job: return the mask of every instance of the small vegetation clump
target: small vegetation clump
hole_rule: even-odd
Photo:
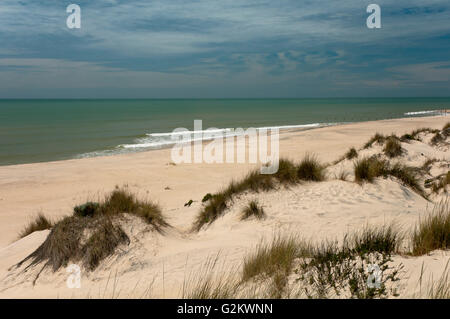
[[[442,134],[446,137],[450,136],[450,122],[447,122],[445,126],[444,126],[442,130]]]
[[[405,134],[400,138],[402,142],[407,142],[411,140],[421,141],[421,139],[419,136],[419,134],[424,133],[436,133],[440,131],[438,130],[437,130],[429,128],[419,128],[421,129],[417,129],[408,134]]]
[[[358,153],[354,147],[353,147],[349,149],[345,155],[345,158],[349,160],[353,159],[357,157],[358,157]]]
[[[235,272],[231,271],[229,276],[223,269],[219,269],[218,261],[219,253],[218,255],[209,257],[203,265],[200,270],[195,272],[184,280],[181,296],[184,299],[227,299],[236,298],[239,284],[233,275]]]
[[[257,218],[257,219],[261,219],[265,217],[265,212],[262,206],[260,206],[256,200],[253,200],[249,202],[249,203],[243,210],[241,218],[241,220],[245,220],[253,216]]]
[[[439,192],[441,189],[445,191],[443,192],[447,192],[447,186],[450,185],[450,171],[447,172],[447,173],[437,179],[437,182],[434,182],[431,187],[432,187],[432,191],[435,193],[439,193]]]
[[[372,298],[389,296],[396,293],[387,288],[387,283],[397,281],[401,265],[395,268],[388,265],[391,261],[390,256],[397,251],[402,239],[397,229],[391,225],[384,227],[367,227],[361,232],[346,236],[342,245],[327,241],[317,245],[305,242],[293,236],[282,237],[278,235],[270,243],[262,242],[257,248],[255,252],[245,258],[241,278],[241,284],[251,280],[255,282],[270,280],[268,292],[269,298],[280,298],[300,292],[306,293],[307,297],[314,298],[322,298],[331,297],[332,291],[337,296],[347,293],[354,298]],[[384,273],[378,285],[369,288],[367,284],[371,277],[372,273],[368,272],[368,268],[371,263],[377,264]],[[288,284],[288,277],[293,274],[297,277],[294,283]]]
[[[342,181],[347,181],[348,175],[349,177],[349,172],[345,171],[346,170],[341,170],[339,174],[335,176],[337,177],[336,178]]]
[[[202,203],[206,202],[212,198],[212,194],[211,193],[207,193],[202,199]]]
[[[400,140],[403,142],[408,142],[412,140],[419,140],[416,137],[409,133],[407,133],[403,135],[400,138]]]
[[[99,203],[93,202],[87,202],[87,203],[74,207],[74,214],[75,216],[84,217],[91,217],[98,211],[100,207]]]
[[[312,258],[303,260],[300,267],[297,280],[305,286],[305,293],[310,298],[327,298],[337,296],[345,295],[351,298],[364,299],[383,298],[391,296],[398,296],[395,289],[388,289],[388,284],[395,282],[399,280],[398,275],[402,268],[402,265],[395,267],[388,265],[392,261],[390,253],[374,251],[369,250],[363,253],[359,252],[345,242],[341,247],[332,242],[326,242],[314,249]],[[368,247],[377,247],[377,245],[368,243]],[[373,265],[377,265],[376,269]],[[380,273],[384,275],[379,276]]]
[[[431,142],[432,145],[435,145],[440,143],[444,141],[445,141],[445,136],[439,132],[437,132],[432,138],[430,142]]]
[[[129,244],[129,238],[123,230],[115,221],[124,214],[130,214],[140,218],[148,224],[152,225],[154,229],[160,232],[169,225],[165,220],[158,206],[150,202],[137,200],[132,194],[125,190],[117,188],[100,203],[88,203],[75,207],[73,215],[66,217],[54,225],[46,239],[37,249],[18,264],[20,267],[25,261],[32,260],[27,268],[42,262],[45,262],[41,271],[46,267],[50,267],[55,271],[65,266],[71,261],[76,262],[81,261],[86,269],[93,270],[98,266],[101,261],[112,254],[119,244]]]
[[[129,244],[129,238],[120,226],[115,226],[108,217],[100,220],[98,225],[94,229],[92,234],[87,241],[81,248],[82,257],[85,267],[90,270],[95,270],[103,259],[113,254],[117,246],[121,244]]]
[[[190,207],[194,201],[191,199],[183,205],[185,206],[183,207]]]
[[[362,231],[354,233],[349,240],[352,245],[354,251],[359,254],[366,254],[376,252],[388,254],[392,254],[398,252],[401,243],[403,238],[397,228],[393,225],[387,225],[389,226],[373,227],[366,227]]]
[[[318,161],[315,157],[308,154],[304,158],[299,164],[297,168],[297,177],[299,180],[312,181],[323,181],[325,178],[324,172],[324,168]]]
[[[240,181],[233,181],[223,190],[208,197],[203,208],[198,215],[193,226],[193,231],[199,231],[205,224],[209,224],[213,222],[224,213],[234,196],[247,191],[259,192],[260,191],[268,191],[274,189],[279,185],[289,186],[302,181],[321,181],[325,179],[325,167],[319,163],[317,159],[311,155],[306,155],[302,161],[298,164],[286,159],[280,159],[278,171],[274,174],[260,174],[259,170],[254,170],[249,173]]]
[[[398,139],[398,138],[394,136],[391,136],[387,138],[385,146],[383,150],[383,151],[387,157],[392,158],[402,155],[403,151],[401,144]]]
[[[378,159],[377,157],[369,157],[358,160],[354,165],[355,181],[359,183],[366,181],[372,183],[376,177],[383,177],[392,176],[400,180],[404,184],[412,189],[422,196],[426,197],[424,191],[416,175],[417,170],[411,167],[403,165],[399,163],[392,165],[387,161]]]
[[[448,204],[448,201],[436,205],[432,213],[419,222],[414,231],[412,237],[412,255],[423,255],[437,249],[450,249],[450,212]]]
[[[21,238],[25,237],[34,232],[37,231],[47,230],[52,228],[53,224],[49,219],[42,214],[38,214],[38,215],[35,220],[31,222],[20,232],[19,237],[20,238]]]
[[[422,166],[421,169],[426,172],[429,172],[431,168],[431,165],[434,164],[434,163],[439,161],[438,159],[434,158],[430,159],[427,159]]]
[[[354,169],[355,181],[359,183],[366,181],[372,183],[376,177],[383,176],[387,176],[387,172],[388,170],[387,166],[387,162],[379,159],[375,157],[368,157],[358,160],[354,165]]]
[[[385,136],[379,133],[377,133],[372,137],[371,137],[367,143],[363,146],[363,149],[367,149],[371,147],[373,144],[373,143],[377,142],[378,144],[382,144],[385,142],[386,138]]]
[[[276,236],[271,243],[261,243],[257,248],[255,253],[246,257],[244,261],[242,276],[242,281],[247,281],[257,276],[265,275],[269,277],[277,272],[281,271],[287,274],[292,270],[292,263],[294,259],[300,256],[301,249],[299,249],[300,245],[298,240],[294,237],[286,237]]]

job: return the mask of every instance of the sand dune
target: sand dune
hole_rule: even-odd
[[[267,239],[278,233],[295,233],[306,239],[314,241],[341,239],[346,233],[360,229],[366,225],[382,225],[394,222],[404,231],[410,230],[422,216],[431,210],[434,202],[447,198],[446,192],[431,196],[429,201],[391,177],[360,185],[353,182],[353,160],[343,160],[327,168],[327,181],[317,183],[307,182],[262,193],[248,192],[238,196],[229,210],[215,222],[196,233],[189,232],[193,221],[202,206],[201,199],[207,193],[214,193],[233,179],[240,178],[253,166],[246,164],[194,164],[170,165],[170,150],[162,150],[136,154],[0,167],[0,278],[0,298],[34,297],[38,298],[135,297],[181,297],[184,283],[206,269],[205,262],[217,256],[220,272],[238,273],[245,255],[252,251],[261,239]],[[19,230],[40,210],[55,219],[70,214],[75,205],[94,199],[113,189],[115,185],[124,185],[140,197],[148,197],[158,202],[172,227],[164,234],[147,231],[139,220],[129,220],[123,227],[132,240],[129,246],[121,245],[119,252],[107,259],[93,272],[82,271],[82,289],[70,289],[66,287],[67,274],[64,268],[55,273],[49,269],[45,269],[34,286],[32,282],[40,268],[34,267],[27,270],[11,267],[36,249],[45,239],[49,231],[36,232],[15,242]],[[315,153],[322,162],[330,163],[339,158],[352,146],[359,148],[376,132],[400,135],[422,127],[441,129],[449,120],[446,116],[400,119],[351,124],[283,134],[280,143],[281,155],[294,160],[300,160],[306,152]],[[419,296],[421,288],[417,284],[422,264],[427,269],[425,281],[441,276],[450,257],[449,251],[436,251],[428,256],[415,257],[395,256],[395,263],[403,263],[405,267],[401,288],[401,297]],[[432,135],[425,135],[422,142],[401,143],[405,150],[400,160],[418,168],[428,159],[436,158],[440,161],[432,165],[430,174],[436,176],[449,170],[450,156],[448,145],[432,146],[428,143]],[[267,215],[266,219],[241,221],[240,216],[243,207],[252,199],[257,199],[263,207]],[[376,145],[360,152],[360,156],[368,156],[382,152],[381,146]],[[336,179],[341,172],[347,172],[347,181]],[[190,199],[195,200],[189,208],[183,205]]]

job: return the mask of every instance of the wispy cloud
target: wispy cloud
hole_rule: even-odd
[[[365,26],[367,4],[351,0],[332,1],[264,0],[202,0],[190,1],[178,0],[166,1],[122,0],[76,1],[82,8],[82,30],[68,30],[65,25],[67,15],[64,3],[51,0],[33,1],[2,0],[0,7],[0,77],[0,94],[5,96],[6,88],[69,87],[76,86],[76,80],[83,81],[77,87],[132,87],[153,88],[163,85],[172,89],[175,95],[191,94],[194,86],[198,91],[223,92],[227,96],[242,95],[242,86],[248,86],[253,95],[263,94],[296,96],[304,93],[298,86],[312,87],[307,93],[314,95],[350,95],[359,87],[373,87],[382,81],[405,88],[414,83],[422,89],[412,93],[436,92],[431,86],[435,78],[441,83],[449,80],[445,69],[439,69],[439,63],[446,63],[450,49],[450,3],[446,0],[378,1],[382,9],[382,30],[369,30]],[[422,72],[428,75],[421,82],[417,76]],[[438,94],[449,95],[449,90],[441,89]]]

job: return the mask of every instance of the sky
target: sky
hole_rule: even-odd
[[[162,0],[67,0],[0,0],[0,98],[252,98],[450,96],[450,1],[446,0],[338,0]],[[375,3],[381,7],[381,29],[370,29],[366,27],[367,5]],[[67,16],[66,7],[73,2],[81,7],[81,29],[69,29],[66,24]]]

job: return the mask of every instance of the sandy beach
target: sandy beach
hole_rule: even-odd
[[[351,181],[352,161],[345,160],[327,169],[327,180],[319,183],[306,183],[286,189],[260,193],[249,192],[238,197],[231,209],[214,223],[196,233],[190,232],[193,220],[202,206],[201,200],[205,194],[217,192],[232,180],[241,178],[255,165],[245,164],[171,164],[170,148],[139,153],[0,167],[0,298],[44,298],[129,297],[178,298],[185,279],[203,269],[208,259],[218,255],[218,262],[223,272],[241,268],[243,258],[264,238],[269,239],[276,233],[296,233],[309,240],[340,239],[347,232],[361,229],[366,225],[380,225],[395,221],[404,230],[411,229],[425,213],[432,209],[434,201],[445,199],[446,194],[428,201],[392,179],[379,179],[375,183],[360,185]],[[97,200],[117,186],[126,187],[140,198],[148,198],[159,204],[171,227],[165,235],[144,231],[139,224],[126,229],[134,240],[119,253],[106,260],[93,272],[83,272],[81,289],[69,289],[66,285],[67,273],[62,269],[55,273],[45,270],[34,286],[31,279],[36,270],[18,271],[10,268],[37,248],[45,240],[49,230],[36,232],[17,241],[19,231],[40,212],[55,220],[71,214],[74,206],[90,200]],[[280,156],[298,161],[307,153],[314,153],[322,163],[331,163],[339,158],[351,147],[359,148],[376,133],[401,135],[423,127],[441,129],[449,120],[449,116],[432,116],[355,123],[303,131],[283,133],[280,137]],[[405,265],[401,296],[406,297],[420,294],[417,284],[423,264],[426,270],[426,280],[439,277],[443,273],[450,256],[449,252],[439,250],[421,257],[396,256],[394,260]],[[448,146],[432,147],[425,143],[401,143],[408,153],[401,158],[410,165],[421,166],[426,159],[437,158],[448,163],[450,159]],[[269,216],[262,221],[252,220],[241,222],[238,217],[244,205],[252,198],[258,198]],[[343,170],[350,173],[349,181],[341,181],[335,177]],[[381,151],[381,145],[361,152],[368,156]],[[183,205],[190,200],[194,201],[188,208]]]

